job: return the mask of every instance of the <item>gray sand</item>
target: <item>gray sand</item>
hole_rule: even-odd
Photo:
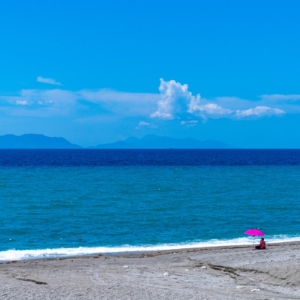
[[[270,246],[267,251],[256,251],[249,247],[235,247],[189,250],[183,250],[171,252],[156,252],[140,254],[127,254],[116,256],[109,256],[103,255],[88,257],[7,262],[0,265],[0,299],[163,299],[300,299],[300,244],[282,244]]]

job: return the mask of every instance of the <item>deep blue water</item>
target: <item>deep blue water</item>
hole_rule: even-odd
[[[186,165],[191,166],[238,166],[242,165],[249,166],[265,166],[272,165],[279,166],[300,165],[300,149],[270,149],[266,150],[262,149],[228,149],[216,150],[197,149],[183,150],[179,149],[145,150],[82,150],[0,150],[0,167],[10,166],[15,167],[44,167],[55,166],[59,167],[66,166],[84,166],[88,167],[93,166],[182,166]]]
[[[260,228],[265,232],[267,241],[293,239],[300,239],[300,150],[171,150],[0,150],[0,260],[48,255],[92,253],[102,251],[123,251],[134,246],[136,250],[146,247],[166,248],[196,245],[231,244],[248,243],[243,231],[253,227]]]

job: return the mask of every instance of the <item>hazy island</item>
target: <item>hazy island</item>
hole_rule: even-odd
[[[26,134],[18,136],[11,134],[0,136],[0,149],[81,149],[82,147],[78,145],[72,143],[61,137],[48,137],[44,135],[40,134]]]
[[[223,149],[236,148],[222,142],[211,140],[202,141],[192,138],[187,138],[183,139],[152,135],[147,135],[142,138],[130,137],[122,141],[118,141],[113,143],[99,144],[95,147],[87,147],[91,149]],[[61,137],[50,137],[40,134],[26,134],[18,136],[11,134],[0,136],[0,149],[83,149],[81,145],[74,144]]]

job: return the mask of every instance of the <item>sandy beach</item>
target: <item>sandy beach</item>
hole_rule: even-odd
[[[86,257],[34,260],[5,262],[0,265],[1,270],[0,277],[0,299],[173,299],[300,299],[300,243],[269,245],[266,251],[253,250],[251,246],[202,249],[195,249],[141,253],[131,253],[119,254],[114,256],[102,254]]]

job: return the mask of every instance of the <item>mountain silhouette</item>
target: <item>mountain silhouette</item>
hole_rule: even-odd
[[[48,137],[44,135],[40,134],[26,134],[18,136],[11,134],[0,136],[0,149],[79,149],[83,147],[71,143],[65,139],[61,137]]]

